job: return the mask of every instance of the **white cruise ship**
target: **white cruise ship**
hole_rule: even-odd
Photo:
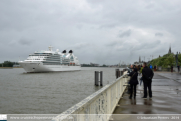
[[[61,71],[72,71],[81,70],[81,66],[80,65],[77,57],[75,56],[74,55],[72,50],[68,51],[70,52],[68,53],[67,54],[65,49],[61,54],[58,49],[55,51],[52,50],[53,47],[50,46],[48,51],[43,51],[35,52],[34,54],[30,54],[28,58],[27,59],[23,61],[19,61],[20,66],[24,68],[25,71],[29,73],[36,72],[44,72]]]

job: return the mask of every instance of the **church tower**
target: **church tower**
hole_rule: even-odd
[[[139,55],[139,63],[141,63],[141,57]]]
[[[168,52],[168,54],[171,54],[171,44]]]

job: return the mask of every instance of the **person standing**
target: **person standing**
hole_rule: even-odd
[[[130,65],[131,70],[133,67],[133,65]]]
[[[143,66],[141,65],[140,69],[140,73],[142,73]]]
[[[141,74],[140,71],[141,67],[142,66],[138,65],[138,72],[139,76]]]
[[[141,74],[142,74],[143,66],[141,64],[140,73]],[[142,77],[141,75],[140,82],[140,87],[143,80]]]
[[[134,100],[136,97],[136,87],[138,83],[138,75],[137,68],[133,68],[133,71],[127,76],[131,76],[130,82],[129,83],[131,88],[130,89],[130,94],[129,99],[132,99],[133,91],[134,89]]]
[[[173,72],[173,66],[171,64],[171,72]]]
[[[156,66],[154,66],[154,71],[156,71]]]
[[[153,69],[148,68],[146,63],[143,64],[142,77],[143,77],[142,80],[143,78],[144,90],[144,96],[141,98],[146,99],[147,97],[147,89],[148,87],[149,95],[150,99],[152,99],[152,88],[151,90],[152,79],[154,75],[153,71],[151,70]]]
[[[178,64],[177,69],[178,67],[178,72],[180,72],[180,66]]]

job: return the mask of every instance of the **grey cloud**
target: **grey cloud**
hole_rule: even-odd
[[[107,62],[104,64],[114,64],[118,62],[117,60],[123,60],[133,62],[138,59],[138,55],[150,55],[154,52],[156,54],[158,49],[160,56],[168,52],[169,44],[176,45],[173,51],[181,51],[179,45],[181,44],[180,37],[181,33],[180,29],[181,13],[181,1],[177,0],[175,1],[155,0],[149,1],[151,0],[123,0],[121,1],[117,0],[113,2],[109,0],[90,0],[74,1],[68,0],[64,1],[56,0],[47,1],[41,0],[36,1],[28,0],[0,0],[0,40],[2,44],[0,47],[0,51],[5,52],[0,59],[1,62],[7,59],[12,60],[19,56],[23,58],[26,58],[28,54],[37,50],[42,50],[47,49],[48,46],[51,45],[62,50],[67,48],[74,49],[81,63],[87,63],[96,61],[98,63]],[[156,41],[155,42],[155,37],[161,39]],[[167,48],[165,53],[165,49],[160,49],[158,48]],[[16,55],[10,52],[13,50]],[[20,39],[23,35],[25,38]],[[37,40],[36,43],[32,40]],[[3,51],[5,50],[11,50],[11,51]],[[111,58],[107,57],[111,55]],[[166,43],[168,46],[165,47]]]
[[[119,41],[114,41],[112,42],[111,42],[107,44],[106,45],[106,46],[110,46],[111,47],[116,46],[122,43]]]
[[[118,35],[120,38],[127,37],[129,37],[131,34],[131,29],[130,29],[126,31],[125,31]]]
[[[77,27],[78,29],[82,29],[83,25],[82,24],[78,24]]]
[[[93,44],[89,43],[77,43],[75,44],[70,46],[67,48],[79,50],[82,49],[91,47]]]
[[[17,43],[17,41],[13,39],[14,40],[9,41],[8,44],[8,45],[13,46],[11,45],[15,46]]]
[[[112,24],[110,23],[102,25],[98,28],[102,29],[105,28],[113,28],[117,26],[119,24],[113,23]]]
[[[117,41],[112,42],[106,45],[109,47],[114,48],[118,51],[125,51],[129,52],[129,50],[131,54],[137,52],[145,52],[151,49],[152,50],[153,50],[158,47],[161,43],[161,41],[159,40],[155,40],[157,41],[151,42],[136,43],[132,43],[128,41],[121,42]]]
[[[158,47],[161,42],[160,40],[157,40],[153,42],[147,42],[139,43],[139,45],[133,45],[130,49],[133,51],[148,51],[150,49],[154,50],[155,47],[156,49],[157,45]]]
[[[85,0],[88,2],[92,4],[100,4],[106,1],[104,0]]]
[[[163,35],[163,33],[158,33],[160,32],[156,33],[155,32],[155,36],[159,36],[162,37]]]
[[[148,4],[145,8],[147,9],[151,9],[154,8],[155,4],[153,3]]]
[[[143,45],[143,48],[146,49],[153,49],[158,46],[159,46],[160,43],[161,45],[161,41],[160,40],[156,40],[156,41],[149,43],[145,43],[145,45]]]
[[[18,41],[21,45],[29,45],[33,42],[31,41],[23,38]]]

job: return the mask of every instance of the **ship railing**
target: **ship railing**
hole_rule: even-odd
[[[103,120],[105,121],[110,119],[113,112],[115,108],[123,94],[125,90],[128,83],[129,78],[126,73],[124,75],[116,79],[116,81],[112,82],[111,83],[106,85],[102,88],[96,92],[86,98],[77,104],[67,110],[54,118],[53,121],[69,121],[71,118],[71,121],[94,121]]]

